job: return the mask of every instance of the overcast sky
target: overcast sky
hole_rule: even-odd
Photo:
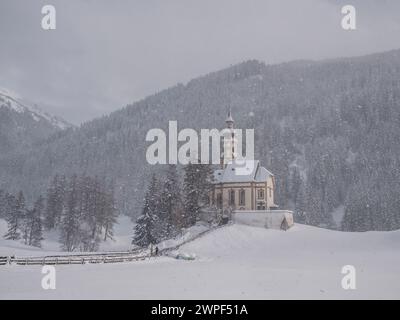
[[[347,0],[258,0],[99,0],[0,0],[0,87],[5,87],[36,103],[46,111],[62,117],[75,124],[106,114],[179,82],[184,83],[193,78],[248,59],[259,59],[269,64],[298,59],[318,59],[358,55],[400,48],[400,0]],[[341,7],[345,4],[353,4],[357,10],[357,31],[344,31],[341,27]],[[46,4],[52,4],[56,8],[57,30],[45,31],[41,28],[41,7]]]

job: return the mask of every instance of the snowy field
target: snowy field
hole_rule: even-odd
[[[138,262],[115,264],[96,264],[61,266],[57,267],[56,290],[44,290],[41,286],[41,266],[0,266],[0,299],[205,299],[364,299],[400,299],[400,231],[388,232],[344,233],[301,225],[297,225],[286,232],[235,224],[221,228],[181,247],[180,253],[196,254],[196,261],[185,261],[167,257],[160,257]],[[345,265],[353,265],[356,269],[356,290],[344,290],[341,286],[341,268]],[[0,244],[0,255],[14,250],[16,254],[32,252],[25,248],[14,248],[2,240]],[[122,249],[123,238],[118,238],[117,242],[108,248]],[[37,256],[46,253],[37,249]]]

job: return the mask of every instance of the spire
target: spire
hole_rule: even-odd
[[[231,162],[236,158],[237,142],[235,135],[234,124],[234,120],[233,120],[231,112],[231,108],[229,107],[228,115],[225,121],[227,126],[227,130],[224,133],[224,137],[223,142],[224,140],[223,162],[226,167],[226,164]]]
[[[231,107],[229,107],[228,116],[226,120],[225,121],[227,125],[228,128],[233,128],[234,122],[234,121],[231,115]]]

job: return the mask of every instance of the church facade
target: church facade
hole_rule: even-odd
[[[268,210],[278,208],[274,201],[275,181],[273,174],[260,164],[259,160],[238,160],[236,152],[238,150],[237,145],[237,140],[234,134],[234,122],[230,111],[226,120],[227,128],[231,133],[224,142],[224,150],[221,163],[221,168],[214,171],[213,189],[210,196],[211,205],[223,210],[239,211],[260,210]]]

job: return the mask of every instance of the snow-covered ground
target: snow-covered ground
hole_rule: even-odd
[[[44,290],[41,286],[42,275],[40,266],[0,266],[0,299],[47,299],[89,298],[112,299],[218,299],[275,299],[286,298],[315,299],[400,298],[400,231],[386,232],[346,233],[298,225],[286,232],[234,224],[215,230],[180,248],[181,253],[195,254],[197,258],[193,261],[178,260],[167,257],[160,257],[138,262],[115,264],[96,264],[61,266],[56,267],[57,279],[56,290]],[[345,265],[353,265],[356,269],[356,290],[344,290],[341,286],[342,275],[341,268]]]

